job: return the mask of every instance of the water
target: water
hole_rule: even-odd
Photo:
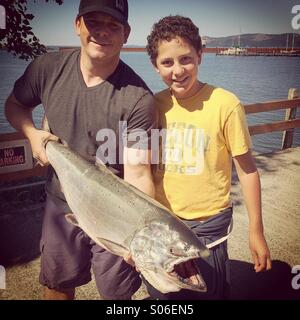
[[[4,107],[5,101],[11,92],[13,88],[14,83],[23,73],[26,67],[30,61],[26,61],[16,58],[12,55],[0,50],[0,133],[6,133],[16,131],[10,125],[7,121],[4,114]],[[43,110],[42,106],[38,106],[33,113],[33,118],[37,126],[40,126],[43,118]]]
[[[296,88],[300,89],[300,59],[296,57],[295,58],[283,57],[235,57],[217,56],[213,54],[205,54],[199,72],[199,79],[204,82],[219,86],[229,90],[236,94],[244,104],[283,99],[287,99],[288,92],[289,88]],[[7,122],[4,115],[4,103],[6,98],[11,91],[15,80],[21,75],[27,66],[28,62],[20,60],[0,50],[0,133],[15,131]],[[151,64],[146,53],[135,52],[121,54],[122,59],[132,67],[137,73],[141,75],[153,92],[161,91],[165,86]],[[252,136],[255,151],[262,153],[279,150],[281,146],[282,132]],[[249,125],[284,120],[285,110],[249,115],[247,117]],[[42,107],[40,106],[34,110],[33,118],[37,125],[40,125],[43,115]],[[293,146],[300,146],[300,127],[295,132]],[[297,116],[300,117],[300,108],[298,108]]]

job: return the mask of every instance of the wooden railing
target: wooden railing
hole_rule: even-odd
[[[260,124],[260,125],[249,126],[249,131],[251,135],[254,135],[266,133],[270,133],[276,131],[283,131],[282,145],[282,149],[291,148],[293,143],[294,129],[300,127],[300,118],[296,118],[297,111],[297,107],[300,107],[300,100],[298,90],[293,88],[289,89],[288,100],[273,101],[264,103],[251,104],[245,105],[245,110],[246,114],[265,112],[283,109],[287,109],[286,110],[285,120],[271,123]]]
[[[293,143],[294,128],[300,127],[300,118],[296,118],[297,107],[300,107],[300,99],[297,89],[289,89],[288,100],[284,100],[261,103],[251,104],[245,105],[245,110],[246,114],[272,111],[276,110],[285,109],[286,113],[285,119],[282,121],[257,125],[249,126],[249,131],[251,135],[254,135],[268,133],[276,131],[283,131],[282,145],[282,149],[291,148]],[[47,167],[33,166],[31,151],[27,153],[27,161],[31,162],[31,169],[12,172],[0,172],[0,182],[19,180],[35,176],[45,176],[47,171]],[[1,148],[1,142],[8,142],[22,140],[24,141],[25,137],[20,133],[14,132],[16,133],[0,134],[0,150]]]

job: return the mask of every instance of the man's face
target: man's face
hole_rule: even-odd
[[[76,19],[76,32],[80,37],[83,50],[91,59],[100,59],[109,61],[110,58],[119,56],[123,44],[126,43],[130,32],[130,27],[122,24],[109,15],[104,13],[97,12],[93,12]]]

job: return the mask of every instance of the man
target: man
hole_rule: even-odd
[[[23,132],[30,142],[34,158],[42,165],[48,165],[45,149],[46,141],[61,139],[72,149],[90,162],[103,161],[113,172],[150,196],[155,195],[151,175],[150,165],[143,162],[134,165],[125,161],[122,166],[122,154],[119,154],[119,135],[125,140],[125,146],[120,149],[124,156],[129,157],[135,156],[136,152],[130,135],[142,129],[148,133],[147,138],[139,142],[139,155],[141,159],[150,159],[149,141],[150,131],[155,125],[155,115],[152,96],[146,85],[132,69],[120,60],[120,52],[130,33],[130,27],[128,23],[128,5],[126,0],[81,0],[75,23],[76,31],[81,41],[81,49],[50,53],[37,58],[30,64],[21,78],[16,81],[13,91],[6,103],[6,117],[16,130]],[[46,186],[47,198],[41,243],[41,266],[40,281],[44,288],[44,299],[73,299],[76,287],[91,281],[90,267],[92,267],[100,294],[106,299],[130,299],[132,294],[139,288],[141,281],[137,271],[120,257],[113,255],[97,245],[80,229],[67,223],[64,217],[70,210],[60,189],[59,182],[55,173],[50,172]],[[117,134],[115,156],[108,158],[100,146],[104,141],[96,141],[97,132],[102,129],[112,130]],[[51,133],[35,128],[32,118],[32,110],[41,103],[43,104]],[[120,121],[127,126],[127,130],[121,130]]]

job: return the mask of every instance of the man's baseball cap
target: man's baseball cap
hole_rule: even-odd
[[[80,2],[78,16],[79,17],[88,13],[95,12],[102,12],[110,15],[125,26],[128,22],[128,4],[127,0],[81,0]]]

